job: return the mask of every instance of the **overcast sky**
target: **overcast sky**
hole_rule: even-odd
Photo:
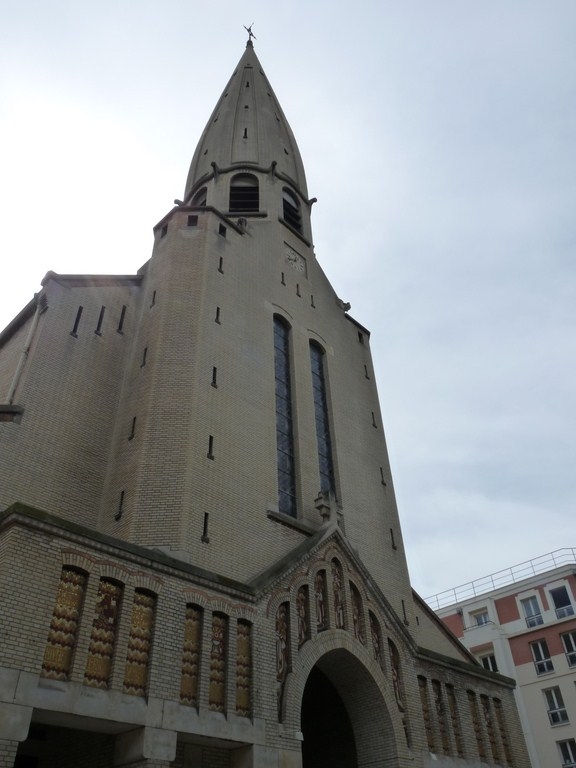
[[[576,2],[570,0],[361,0],[354,4],[323,0],[294,0],[290,3],[180,0],[3,0],[0,36],[0,195],[1,235],[0,327],[4,327],[38,290],[44,273],[133,273],[151,256],[152,227],[183,193],[189,163],[205,123],[245,47],[244,25],[254,23],[255,49],[295,133],[306,168],[309,193],[319,199],[312,212],[316,255],[341,298],[352,303],[351,314],[369,329],[396,490],[413,584],[424,597],[563,547],[576,547],[576,339]]]

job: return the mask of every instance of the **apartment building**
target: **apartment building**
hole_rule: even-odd
[[[576,765],[576,549],[564,548],[426,599],[429,604],[485,669],[512,677],[517,681],[516,698],[533,768],[571,768]]]

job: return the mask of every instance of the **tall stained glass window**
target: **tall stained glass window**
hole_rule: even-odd
[[[281,318],[276,315],[274,319],[275,379],[277,451],[279,512],[296,517],[295,469],[290,370],[290,355],[289,342],[290,330],[288,324]]]
[[[310,348],[313,394],[315,414],[319,470],[321,485],[320,490],[334,492],[335,488],[333,466],[331,442],[326,391],[326,386],[324,370],[324,352],[317,343],[311,342]]]

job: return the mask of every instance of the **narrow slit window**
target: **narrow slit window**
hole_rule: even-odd
[[[163,238],[167,235],[168,227],[168,225],[166,224],[162,226],[161,230],[160,237]]]
[[[155,289],[152,294],[151,302],[150,307],[152,307],[155,305],[156,301],[156,297],[157,293]]]
[[[117,511],[115,516],[115,520],[118,521],[120,520],[122,516],[124,511],[124,506],[125,492],[123,489],[120,494],[119,502]]]
[[[220,236],[226,238],[227,230],[227,228],[222,224],[219,225],[218,233]]]
[[[298,232],[302,233],[302,222],[300,206],[298,199],[289,189],[285,188],[283,190],[283,220]]]
[[[102,306],[99,315],[95,332],[96,335],[102,335],[102,327],[105,311],[105,306]]]
[[[221,314],[220,309],[220,307],[217,307],[216,309],[215,322],[219,324],[221,323],[220,314]]]
[[[223,267],[223,257],[219,257],[219,261],[218,270],[221,274],[222,273],[224,272]]]
[[[128,440],[132,441],[135,435],[136,417],[134,416],[132,420],[131,429],[128,439]]]
[[[212,377],[211,386],[217,388],[217,368],[213,366],[212,371]]]
[[[209,517],[209,513],[205,513],[204,515],[203,528],[203,532],[201,537],[201,541],[204,543],[209,543],[210,539],[209,540],[208,529]]]
[[[148,348],[146,346],[143,351],[142,359],[140,367],[142,368],[146,365]]]
[[[77,312],[72,331],[70,333],[73,337],[77,337],[78,333],[78,329],[83,311],[83,306],[79,306]]]
[[[127,307],[123,304],[121,311],[120,317],[117,329],[117,333],[122,334],[123,333],[123,329],[126,313]]]
[[[276,410],[277,462],[279,511],[295,517],[296,511],[295,460],[294,447],[291,383],[290,348],[290,327],[281,317],[275,316],[274,321],[274,354],[275,376]]]
[[[321,491],[335,492],[335,488],[331,437],[329,420],[325,371],[324,350],[317,344],[310,341],[310,354],[317,441],[317,446]]]
[[[211,434],[209,437],[208,446],[207,458],[211,460],[214,460],[214,438]]]

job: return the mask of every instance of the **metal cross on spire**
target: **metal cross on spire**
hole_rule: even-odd
[[[252,38],[257,39],[255,35],[253,34],[252,29],[254,22],[251,25],[247,26],[243,25],[246,31],[248,32],[249,38],[248,42],[251,42]]]

